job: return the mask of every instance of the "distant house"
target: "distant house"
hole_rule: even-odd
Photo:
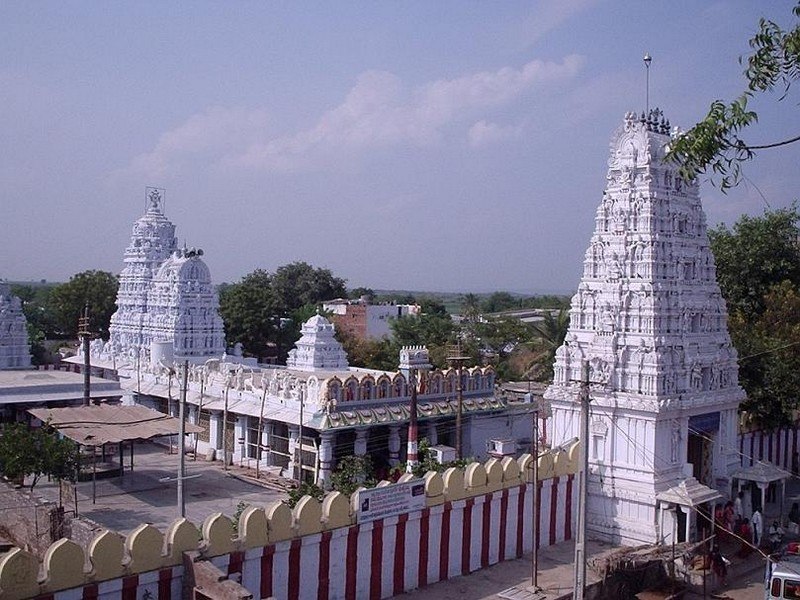
[[[388,303],[370,304],[367,298],[363,297],[357,300],[336,299],[323,304],[323,310],[331,313],[333,322],[338,330],[343,331],[355,338],[365,340],[373,340],[391,336],[392,332],[390,323],[394,319],[407,315],[416,316],[420,314],[420,306],[416,304],[394,304]]]

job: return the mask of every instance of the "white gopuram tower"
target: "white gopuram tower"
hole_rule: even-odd
[[[177,250],[162,264],[152,280],[147,298],[147,312],[143,322],[142,337],[148,348],[151,342],[172,342],[172,356],[176,361],[189,360],[195,362],[213,357],[220,357],[225,351],[225,339],[223,323],[218,311],[219,305],[218,296],[212,282],[209,269],[201,258],[203,251],[198,248]]]
[[[11,294],[10,287],[7,283],[0,282],[0,370],[17,369],[26,369],[31,367],[31,359],[27,329],[27,322],[22,309],[22,305],[19,298]]]
[[[163,201],[160,191],[151,187],[148,191],[148,205],[145,215],[134,224],[130,243],[124,254],[125,266],[121,274],[117,299],[117,310],[111,318],[110,340],[106,350],[116,356],[141,360],[156,359],[201,361],[211,357],[220,357],[225,350],[224,329],[218,310],[218,295],[213,285],[208,267],[201,258],[203,251],[196,249],[178,249],[174,224],[164,216]],[[150,356],[154,341],[157,345],[158,354]]]
[[[119,286],[117,298],[117,311],[112,315],[110,325],[110,350],[118,355],[133,352],[138,353],[146,344],[143,334],[143,328],[148,308],[147,300],[153,278],[160,268],[162,263],[177,250],[177,240],[175,236],[175,225],[166,218],[163,211],[163,199],[158,189],[148,189],[148,204],[145,215],[134,223],[130,243],[124,253],[124,267],[119,277]]]
[[[730,475],[739,463],[736,451],[737,409],[745,394],[738,384],[737,355],[727,332],[727,310],[718,285],[696,182],[684,183],[674,166],[663,161],[670,138],[669,123],[657,109],[639,117],[630,112],[612,138],[606,189],[596,213],[595,230],[585,255],[583,276],[576,294],[572,297],[568,335],[556,355],[553,383],[544,395],[552,404],[553,445],[580,435],[580,396],[582,363],[588,363],[590,403],[588,453],[589,467],[587,536],[625,544],[656,543],[672,533],[672,516],[666,524],[656,496],[686,481],[693,489],[703,488],[690,479],[729,494]],[[690,512],[682,527],[691,529],[696,521]]]

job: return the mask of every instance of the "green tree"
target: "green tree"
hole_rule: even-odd
[[[474,293],[469,293],[464,296],[461,307],[461,311],[462,315],[467,322],[475,322],[479,320],[481,310],[480,309],[480,300]]]
[[[793,208],[769,211],[758,217],[742,216],[730,230],[722,225],[709,232],[710,245],[715,258],[718,280],[729,311],[728,327],[739,356],[739,382],[748,394],[743,408],[764,426],[771,427],[780,425],[788,421],[800,398],[800,374],[797,369],[800,346],[800,257],[798,242],[800,214]]]
[[[372,461],[370,456],[360,456],[351,455],[342,458],[331,476],[331,488],[347,496],[351,496],[355,492],[358,487],[374,487],[377,483],[374,472]]]
[[[336,329],[336,337],[341,343],[351,366],[365,368],[390,371],[397,369],[399,358],[399,346],[387,337],[375,340],[367,339],[360,339],[343,329]]]
[[[494,313],[512,309],[519,307],[519,298],[517,298],[508,292],[502,291],[498,291],[493,293],[481,302],[481,309],[483,313]]]
[[[562,308],[557,311],[548,311],[543,314],[542,320],[532,325],[534,333],[531,346],[534,351],[534,358],[526,374],[526,379],[551,382],[553,378],[553,368],[556,352],[563,343],[569,327],[570,318],[568,308]]]
[[[290,508],[294,508],[303,497],[308,495],[313,497],[320,502],[324,499],[325,491],[317,485],[309,482],[304,481],[294,488],[288,490],[286,499],[282,501],[285,504]]]
[[[243,277],[240,282],[219,287],[220,313],[225,324],[228,345],[241,342],[247,354],[261,358],[277,354],[279,362],[283,362],[290,347],[299,338],[301,324],[314,314],[321,302],[346,295],[344,280],[334,276],[326,269],[317,269],[303,262],[297,262],[277,268],[275,275],[261,268]]]
[[[730,311],[741,311],[746,318],[755,317],[764,311],[765,297],[773,285],[789,279],[794,285],[800,285],[800,229],[798,225],[800,216],[795,205],[790,208],[767,211],[761,216],[756,217],[742,216],[730,230],[723,224],[709,231],[710,244],[717,266],[717,278]]]
[[[290,264],[279,267],[272,278],[272,288],[276,303],[282,312],[287,314],[308,304],[316,305],[324,301],[345,297],[347,293],[345,280],[334,276],[329,269],[315,268],[304,262],[295,262]]]
[[[229,345],[241,342],[248,354],[259,358],[267,356],[270,343],[277,339],[278,327],[280,326],[278,305],[272,292],[272,276],[266,271],[259,269],[243,277],[240,282],[226,286],[220,293],[220,314],[224,321],[227,341]]]
[[[5,426],[0,437],[0,471],[11,480],[30,477],[30,486],[31,492],[42,476],[49,476],[56,479],[74,481],[77,471],[77,458],[74,444],[69,439],[61,438],[49,424],[38,428],[31,428],[23,423],[13,423]]]
[[[680,171],[685,180],[691,180],[710,170],[714,177],[718,177],[720,188],[724,191],[738,183],[742,175],[741,167],[744,162],[750,160],[758,150],[773,148],[800,141],[800,135],[771,143],[755,145],[743,140],[743,133],[759,119],[757,113],[748,108],[748,103],[756,95],[771,92],[777,88],[783,90],[777,101],[787,98],[791,84],[800,77],[800,27],[796,20],[800,15],[800,2],[792,10],[795,22],[792,28],[785,30],[773,21],[761,18],[757,34],[749,40],[751,55],[739,59],[747,65],[744,74],[748,87],[737,99],[729,103],[717,100],[712,103],[708,113],[703,119],[671,145],[668,157],[680,164]]]
[[[424,345],[428,348],[432,364],[437,367],[442,368],[446,366],[447,345],[454,342],[457,336],[457,327],[448,314],[440,314],[435,307],[436,312],[430,314],[424,312],[417,316],[405,315],[391,321],[391,326],[393,334],[393,340],[398,349],[403,346]]]
[[[55,286],[50,293],[47,302],[47,309],[53,324],[52,336],[69,339],[77,337],[78,320],[83,312],[88,301],[90,312],[90,328],[94,334],[108,340],[110,320],[116,309],[116,299],[119,283],[116,275],[105,271],[89,270],[77,274],[71,277],[69,282]]]

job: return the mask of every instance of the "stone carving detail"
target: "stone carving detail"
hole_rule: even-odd
[[[116,311],[111,319],[110,339],[103,352],[117,356],[127,356],[142,366],[150,363],[151,342],[172,342],[172,358],[200,361],[210,357],[220,357],[225,350],[223,324],[218,312],[218,297],[208,268],[202,259],[203,250],[195,248],[178,248],[174,225],[163,215],[163,202],[157,190],[150,189],[146,214],[134,223],[130,244],[124,254],[125,269],[121,272]]]
[[[0,281],[0,370],[11,369],[23,369],[31,367],[31,356],[29,350],[27,328],[27,322],[22,309],[22,305],[19,298],[11,294],[9,285]]]
[[[595,228],[584,256],[583,278],[570,304],[570,329],[555,356],[553,383],[544,394],[552,404],[554,445],[577,435],[582,363],[589,363],[591,408],[594,416],[611,424],[609,435],[612,452],[602,466],[604,480],[617,482],[607,493],[615,499],[605,499],[601,493],[591,497],[587,521],[605,514],[641,514],[629,504],[624,494],[635,487],[632,500],[667,489],[682,478],[681,461],[685,460],[689,411],[694,415],[734,409],[744,395],[738,384],[737,358],[727,331],[727,315],[717,282],[697,182],[685,183],[663,159],[671,127],[659,110],[646,115],[628,114],[611,139],[606,188],[595,214]],[[625,542],[655,543],[654,518],[637,523],[622,517],[610,524]],[[713,476],[723,480],[738,459],[722,450]],[[632,472],[624,456],[648,457],[657,468],[648,474],[643,461],[635,460],[638,471]],[[644,419],[654,427],[620,425]],[[729,435],[723,425],[717,435]],[[609,531],[593,532],[603,538]],[[603,487],[596,479],[589,486]]]

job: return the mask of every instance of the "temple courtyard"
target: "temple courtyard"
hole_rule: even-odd
[[[106,528],[126,534],[143,523],[150,523],[163,532],[178,517],[176,476],[178,469],[178,456],[174,449],[155,443],[140,442],[136,444],[133,471],[129,468],[128,456],[125,460],[126,469],[123,476],[97,478],[94,504],[92,480],[77,483],[77,511],[80,516]],[[186,518],[199,527],[206,517],[218,511],[232,518],[240,502],[264,507],[288,496],[278,487],[255,482],[255,470],[232,465],[225,471],[221,462],[206,462],[201,455],[196,462],[188,455],[186,465],[185,496]],[[36,494],[54,502],[59,501],[59,489],[55,483],[42,481],[35,488]],[[75,509],[74,499],[64,497],[63,501],[67,514]]]

